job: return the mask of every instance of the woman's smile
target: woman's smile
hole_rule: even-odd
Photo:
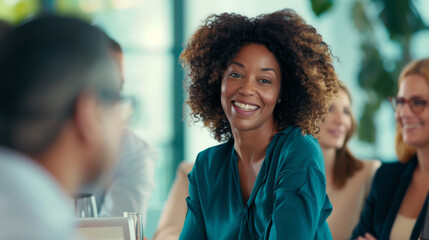
[[[241,101],[232,101],[232,104],[231,104],[235,111],[235,113],[245,115],[251,115],[258,111],[261,108],[257,105],[248,103]]]
[[[346,132],[344,130],[338,129],[328,129],[327,132],[332,136],[336,138],[339,138],[344,137]]]

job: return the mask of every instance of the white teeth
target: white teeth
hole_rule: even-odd
[[[252,111],[257,109],[258,107],[254,105],[244,104],[245,103],[235,102],[234,100],[233,104],[239,108],[246,111]]]
[[[406,129],[413,128],[418,128],[422,125],[418,123],[413,123],[415,124],[405,124],[402,126]]]

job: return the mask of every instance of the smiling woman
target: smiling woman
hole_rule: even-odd
[[[362,161],[354,157],[348,147],[348,143],[357,129],[357,124],[351,106],[351,96],[348,90],[345,86],[341,85],[338,97],[331,102],[327,119],[320,123],[319,143],[322,149],[325,165],[327,184],[327,193],[333,206],[333,210],[327,221],[330,227],[331,233],[334,240],[350,239],[354,228],[359,221],[359,217],[369,192],[373,176],[380,164],[378,160],[366,161]]]
[[[377,172],[372,183],[372,188],[361,216],[360,221],[353,233],[353,238],[364,239],[418,239],[421,233],[427,207],[429,188],[429,65],[429,58],[410,62],[402,71],[399,77],[399,89],[396,97],[391,98],[394,109],[397,124],[396,147],[399,162],[383,164]]]
[[[323,158],[319,144],[312,136],[318,132],[316,123],[324,118],[329,101],[334,97],[339,85],[332,63],[330,50],[317,32],[292,10],[287,9],[270,14],[262,15],[252,19],[236,14],[211,15],[192,37],[181,56],[182,61],[189,71],[188,100],[194,119],[203,121],[211,130],[217,140],[227,142],[201,152],[197,158],[194,168],[188,177],[189,181],[188,213],[180,239],[332,239],[326,221],[331,211],[331,205],[327,197]]]

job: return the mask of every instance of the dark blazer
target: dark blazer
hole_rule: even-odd
[[[417,165],[417,158],[415,157],[405,164],[399,162],[391,163],[386,163],[381,166],[375,175],[372,184],[371,190],[360,218],[360,221],[354,230],[352,239],[362,236],[367,232],[371,234],[380,240],[389,239],[392,228],[403,199],[413,176],[413,173]],[[418,239],[423,225],[426,209],[426,200],[425,203],[412,232],[411,239]]]

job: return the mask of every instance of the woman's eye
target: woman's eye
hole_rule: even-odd
[[[242,78],[242,75],[241,75],[237,73],[232,73],[228,76],[230,76],[234,78]]]
[[[412,99],[411,101],[412,105],[417,106],[424,106],[426,105],[426,101],[425,101],[421,99]]]
[[[351,115],[351,111],[348,109],[344,109],[343,113],[344,111],[344,114],[349,115]]]
[[[333,112],[334,110],[334,106],[330,105],[328,111],[329,112]]]
[[[269,80],[265,79],[261,79],[260,82],[266,84],[268,84],[273,83]]]

